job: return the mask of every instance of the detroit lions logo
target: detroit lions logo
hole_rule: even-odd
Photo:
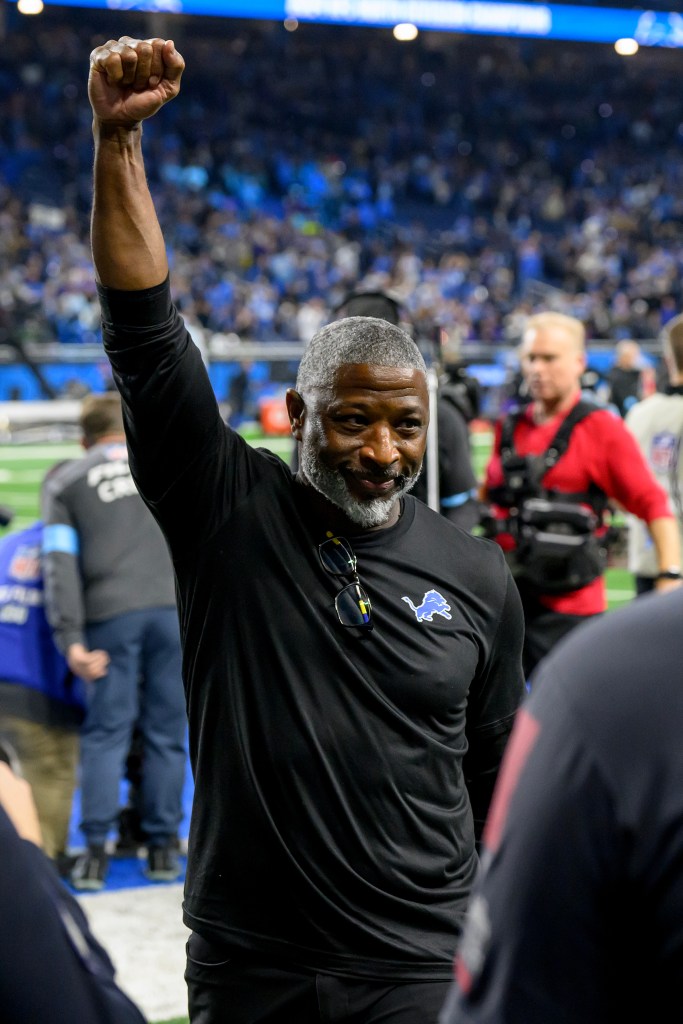
[[[445,598],[439,593],[433,589],[426,592],[419,606],[415,606],[409,597],[403,595],[402,600],[408,604],[414,613],[418,622],[432,622],[434,614],[439,615],[450,621],[453,617],[450,613],[450,606]]]

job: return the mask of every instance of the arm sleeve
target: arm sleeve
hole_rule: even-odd
[[[144,483],[144,496],[153,501],[161,497],[173,479],[173,465],[179,474],[214,441],[220,416],[207,373],[201,373],[202,360],[171,300],[168,278],[162,285],[138,292],[124,292],[99,286],[104,346],[111,363],[115,381],[123,399],[126,431],[131,452],[131,463],[136,479]]]
[[[85,621],[84,599],[79,564],[79,536],[69,507],[57,479],[47,485],[44,492],[42,514],[44,523],[42,549],[42,567],[44,579],[44,594],[46,616],[52,629],[55,642],[63,654],[72,643],[85,643],[84,627]]]
[[[591,451],[596,459],[595,481],[609,497],[615,498],[626,510],[648,523],[655,519],[673,516],[666,491],[657,482],[635,438],[622,421],[609,412],[601,415],[600,434],[597,438],[591,438]]]
[[[122,398],[131,469],[137,487],[160,524],[173,551],[186,553],[221,526],[240,494],[254,486],[264,471],[265,458],[256,456],[252,449],[223,422],[206,367],[171,299],[168,280],[161,285],[138,292],[127,292],[99,287],[105,349],[111,361],[115,381]]]
[[[495,549],[503,564],[505,593],[489,655],[480,679],[473,687],[468,700],[466,727],[468,748],[464,761],[464,770],[474,821],[477,841],[481,837],[503,755],[513,724],[515,715],[525,693],[522,663],[522,649],[524,632],[523,613],[519,593],[500,551]]]
[[[107,954],[93,936],[80,906],[59,880],[52,864],[38,847],[18,836],[4,810],[0,807],[0,845],[3,869],[0,875],[0,903],[3,915],[3,927],[0,931],[0,1002],[3,1024],[24,1024],[28,1021],[72,1021],[81,1024],[145,1024],[143,1015],[116,984],[114,969]]]

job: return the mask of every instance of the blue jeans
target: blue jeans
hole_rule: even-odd
[[[81,827],[89,844],[103,844],[118,820],[120,784],[134,729],[138,725],[142,739],[141,823],[150,843],[163,843],[176,834],[182,817],[182,798],[186,761],[186,708],[181,673],[181,657],[178,622],[176,608],[147,609],[126,613],[103,622],[88,624],[87,633],[89,648],[108,651],[110,659],[107,675],[88,686],[89,696],[88,709],[81,735]]]

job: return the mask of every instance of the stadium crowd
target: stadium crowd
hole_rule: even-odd
[[[388,323],[375,319],[371,346],[357,317],[320,328],[339,299],[359,284],[394,294],[424,334],[438,326],[461,338],[500,345],[523,338],[529,443],[499,453],[534,485],[518,484],[510,508],[541,500],[557,523],[560,497],[585,505],[590,486],[603,483],[581,452],[574,460],[586,477],[544,482],[558,415],[603,425],[593,455],[621,453],[618,468],[634,477],[634,452],[614,443],[628,429],[610,411],[580,400],[587,338],[650,339],[680,320],[677,160],[683,136],[665,56],[653,79],[645,66],[612,78],[594,50],[453,43],[387,50],[379,33],[362,53],[346,33],[233,25],[225,36],[220,90],[215,89],[214,35],[183,22],[180,44],[191,59],[184,104],[168,106],[144,128],[151,196],[144,186],[137,120],[122,122],[116,50],[102,46],[91,67],[90,90],[96,151],[93,200],[91,118],[81,80],[86,31],[67,18],[17,38],[0,76],[0,331],[71,342],[99,340],[102,311],[106,348],[125,405],[134,478],[165,534],[174,559],[186,653],[193,659],[186,683],[196,788],[185,909],[190,1017],[209,1022],[237,1003],[245,1022],[273,1010],[268,990],[276,959],[278,998],[318,1019],[319,992],[348,1009],[336,1019],[433,1020],[451,981],[452,949],[479,864],[498,852],[481,833],[503,748],[523,694],[522,606],[501,550],[447,524],[404,492],[425,451],[428,401],[424,364],[414,344]],[[189,341],[171,298],[191,325],[261,341],[295,339],[310,343],[286,402],[293,436],[300,444],[298,477],[230,431],[212,399],[204,362]],[[149,118],[177,90],[184,63],[173,42],[136,43],[143,88],[134,89],[140,118]],[[653,496],[650,505],[625,501],[626,489],[602,490],[651,524],[666,520],[669,544],[658,540],[652,587],[681,588],[680,552],[666,493],[644,474]],[[112,1000],[129,1021],[138,1016],[114,989],[110,962],[59,888],[58,914],[85,965],[103,983],[82,1000]],[[454,680],[467,717],[415,703],[384,671],[393,660],[414,679]],[[57,510],[46,518],[46,606],[50,607],[50,554],[74,562],[82,541]],[[400,775],[412,762],[428,814],[384,835],[404,795],[415,794]],[[39,560],[12,548],[10,570],[36,587],[14,587],[38,608]],[[0,809],[0,828],[15,857],[19,882],[46,867],[16,848],[15,830]],[[459,642],[459,615],[486,655],[443,659],[444,637]],[[409,880],[402,900],[371,903],[355,879],[373,878],[378,864],[386,874],[372,889],[393,898],[396,875]],[[217,795],[255,825],[230,836],[214,818]],[[380,724],[364,732],[348,696],[371,669],[375,688],[358,706]],[[436,885],[445,871],[424,872],[443,849],[462,866],[457,886]],[[437,740],[452,789],[429,795],[438,773],[421,771]],[[339,781],[352,828],[337,829],[335,801],[319,779]],[[72,462],[47,479],[53,504],[75,477]],[[587,580],[557,580],[560,594],[596,583],[604,569],[601,551]],[[0,764],[0,806],[17,803],[16,779]],[[175,879],[178,865],[154,871],[154,831],[146,827],[152,880]],[[261,652],[262,622],[243,607],[265,610],[270,634],[286,638]],[[396,786],[366,786],[379,747],[378,775],[395,768]],[[363,413],[338,424],[347,393],[361,393]],[[70,877],[76,888],[102,888],[106,869]],[[111,479],[124,477],[122,450],[104,456]],[[468,791],[452,843],[455,786]],[[357,835],[367,838],[369,870],[354,859]],[[244,694],[263,691],[255,728]],[[630,622],[652,631],[648,603]],[[309,614],[299,616],[292,588],[305,595]],[[577,619],[602,614],[602,605],[575,609]],[[90,206],[99,291],[95,287],[90,245]],[[307,756],[311,721],[322,739]],[[265,599],[259,563],[276,589]],[[441,714],[449,742],[430,731]],[[207,981],[207,967],[221,967],[220,985]],[[121,448],[123,432],[96,436]],[[435,615],[454,625],[427,633]],[[305,886],[322,864],[330,878]],[[552,306],[551,322],[530,316]],[[395,622],[411,640],[402,651]],[[399,854],[395,873],[383,846]],[[351,485],[336,486],[351,464]],[[432,814],[441,799],[450,815]],[[332,390],[329,409],[317,395]]]
[[[170,108],[144,130],[149,176],[169,250],[176,302],[190,324],[252,340],[307,340],[352,284],[389,290],[407,306],[416,324],[439,325],[461,338],[502,345],[518,340],[527,315],[548,306],[583,320],[589,339],[653,338],[680,307],[681,146],[683,142],[678,77],[666,51],[625,60],[606,48],[423,35],[415,43],[398,45],[386,31],[367,31],[363,49],[352,32],[309,25],[289,33],[279,24],[181,19],[172,27],[191,63],[182,112]],[[94,27],[60,10],[59,16],[14,27],[0,77],[0,327],[7,336],[75,342],[99,340],[99,318],[88,239],[91,159],[90,116],[81,75],[82,54],[92,47]],[[137,16],[117,13],[104,30],[116,34]],[[219,88],[212,50],[222,35]]]

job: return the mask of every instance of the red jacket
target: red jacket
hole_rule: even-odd
[[[597,485],[609,498],[614,499],[629,512],[648,523],[657,518],[673,516],[665,491],[660,487],[648,466],[637,443],[620,418],[608,410],[597,408],[594,412],[575,425],[566,451],[542,480],[545,488],[565,493],[587,492],[591,484]],[[584,588],[564,594],[546,595],[539,598],[546,607],[565,614],[592,615],[606,610],[607,605],[604,578],[600,577]],[[540,425],[534,424],[531,404],[519,419],[514,432],[514,448],[519,455],[538,455],[545,452],[569,410]],[[487,489],[502,486],[504,480],[500,456],[502,421],[496,425],[493,451],[486,470],[485,480]],[[497,518],[505,518],[506,510],[494,505],[493,510]],[[510,546],[504,534],[500,539],[502,548]],[[577,392],[576,401],[582,396]]]

